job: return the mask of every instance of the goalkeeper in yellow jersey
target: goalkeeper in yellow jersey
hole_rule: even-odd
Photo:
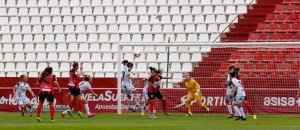
[[[185,77],[184,84],[186,88],[188,91],[188,96],[185,102],[185,107],[187,108],[188,112],[188,116],[192,116],[191,108],[190,106],[191,100],[192,102],[195,98],[196,100],[196,104],[202,108],[205,109],[207,114],[208,114],[210,110],[206,105],[202,104],[202,95],[200,90],[200,86],[193,78],[192,80],[190,76],[187,72],[185,75]]]

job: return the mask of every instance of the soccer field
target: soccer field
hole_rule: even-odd
[[[81,119],[77,116],[74,116],[74,118],[68,117],[65,119],[60,119],[60,115],[58,113],[55,115],[56,121],[55,123],[49,121],[49,114],[42,114],[43,122],[37,122],[35,117],[28,117],[30,116],[20,117],[20,113],[0,113],[0,129],[3,130],[19,129],[17,130],[26,129],[31,130],[35,129],[44,130],[49,129],[53,130],[57,129],[64,129],[68,130],[75,129],[80,129],[85,130],[85,129],[118,130],[128,129],[133,130],[146,130],[150,129],[163,130],[197,130],[201,129],[206,130],[272,130],[300,130],[300,116],[286,116],[282,115],[278,116],[262,115],[258,115],[258,119],[254,120],[248,116],[248,121],[234,121],[234,119],[227,119],[226,115],[203,115],[205,114],[194,115],[191,117],[186,117],[181,114],[172,115],[168,116],[162,115],[157,115],[158,119],[149,119],[148,115],[143,116],[139,115],[106,115],[97,114],[94,118],[88,119]]]

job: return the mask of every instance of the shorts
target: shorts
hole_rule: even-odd
[[[227,102],[229,102],[233,100],[233,96],[231,95],[226,95],[225,99],[226,99]]]
[[[76,96],[81,95],[80,89],[78,88],[75,87],[77,86],[69,86],[69,90],[71,94],[71,95],[75,95]]]
[[[135,89],[135,87],[133,85],[129,84],[128,85],[122,86],[122,87],[124,91],[127,96],[131,96],[130,95]]]
[[[202,96],[200,94],[197,96],[196,97],[195,93],[190,93],[189,91],[188,96],[188,98],[193,99],[195,99],[197,101],[202,101]]]
[[[154,100],[155,98],[155,97],[159,99],[163,99],[163,93],[160,91],[156,91],[158,92],[148,92],[149,101],[150,100]]]
[[[242,105],[245,101],[245,96],[236,96],[234,100],[234,104],[237,104]]]
[[[147,91],[143,91],[143,96],[144,100],[149,100],[149,95]]]
[[[46,99],[48,100],[46,101],[53,102],[54,102],[54,95],[53,94],[45,93],[41,92],[39,95],[39,100],[44,101]]]
[[[18,106],[19,105],[25,105],[30,103],[30,102],[29,98],[25,97],[23,98],[17,99]]]

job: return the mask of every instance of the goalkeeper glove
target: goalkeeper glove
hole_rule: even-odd
[[[195,94],[195,96],[199,96],[199,94],[200,90],[198,89]]]

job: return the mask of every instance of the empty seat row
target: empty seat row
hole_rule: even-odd
[[[270,73],[279,72],[288,72],[299,73],[300,71],[300,66],[298,64],[294,63],[295,64],[281,63],[277,64],[273,63],[263,64],[265,63],[256,63],[258,64],[251,63],[248,63],[244,64],[240,64],[239,67],[243,73],[250,73],[248,72],[257,73],[262,73],[266,72]],[[221,72],[226,72],[227,66],[225,66],[229,64],[225,63],[223,64],[222,64],[220,69],[218,70]]]
[[[262,42],[275,41],[283,41],[287,42],[300,41],[300,34],[298,33],[297,32],[294,36],[292,33],[269,33],[271,34],[265,33],[251,33],[249,36],[248,41],[254,42],[258,41]]]
[[[26,6],[33,7],[38,6],[36,7],[53,6],[61,6],[65,7],[66,6],[134,6],[132,5],[138,6],[145,5],[149,6],[162,5],[200,5],[217,5],[226,4],[230,5],[237,4],[235,5],[245,4],[249,4],[254,0],[206,0],[202,1],[198,0],[103,0],[105,1],[94,0],[90,1],[90,0],[42,0],[30,0],[26,1],[20,0],[9,0],[6,4],[4,0],[0,2],[0,6],[15,7],[15,6],[20,7]]]
[[[282,23],[287,22],[294,23],[299,22],[299,14],[288,14],[290,15],[284,14],[268,14],[266,17],[265,23],[266,22],[275,22]]]
[[[36,34],[43,33],[41,34],[56,33],[69,33],[67,34],[74,33],[128,33],[168,33],[197,32],[206,33],[217,32],[221,32],[230,24],[207,24],[209,25],[203,24],[187,24],[165,25],[138,25],[132,24],[134,25],[108,25],[110,26],[104,25],[86,25],[88,26],[82,25],[65,25],[67,26],[59,25],[53,25],[55,26],[49,25],[41,26],[37,25],[32,27],[33,26],[1,26],[0,34],[8,34],[10,33],[15,34],[21,33],[24,34],[29,33],[29,34],[33,33]]]
[[[244,78],[270,78],[275,79],[273,78],[277,79],[281,78],[285,79],[289,78],[287,79],[293,78],[298,79],[300,78],[300,74],[295,74],[285,73],[281,74],[273,73],[270,74],[266,73],[258,73],[260,74],[252,73],[244,73],[240,75]],[[213,73],[212,77],[217,78],[225,77],[225,74],[222,75],[221,73]]]
[[[277,53],[284,52],[293,53],[294,51],[294,53],[298,52],[296,53],[300,52],[300,48],[268,48],[263,47],[259,48],[240,48],[239,47],[238,52],[249,52],[247,53],[252,52],[252,53],[263,52],[273,52]]]
[[[283,4],[300,4],[300,0],[283,0]]]
[[[38,8],[31,7],[27,8],[1,8],[0,6],[0,11],[4,12],[0,15],[5,16],[23,15],[27,16],[27,15],[31,16],[38,15],[42,16],[55,15],[111,15],[132,15],[155,14],[161,15],[168,14],[229,14],[246,13],[247,11],[247,7],[242,5],[239,6],[231,5],[226,6],[220,5],[216,6],[180,6],[182,7],[176,6],[158,6],[160,7],[155,6],[145,7],[146,6],[132,7],[93,7],[95,8],[89,7],[83,7],[85,8],[77,7],[61,7],[63,8],[56,7],[50,8],[46,7]]]
[[[30,17],[0,17],[1,23],[1,25],[47,25],[52,24],[50,25],[73,24],[79,25],[82,24],[160,24],[158,23],[165,24],[190,23],[213,23],[217,22],[222,23],[229,23],[233,21],[237,15],[226,15],[222,14],[218,15],[213,15],[208,15],[164,15],[159,18],[158,17],[153,15],[149,16],[148,15],[138,16],[115,16],[115,15],[104,17],[106,16],[57,16],[49,17],[51,16],[37,17],[38,16]]]
[[[4,72],[12,72],[17,71],[17,72],[21,71],[26,72],[40,72],[42,71],[48,66],[47,63],[38,63],[40,64],[34,63],[15,63],[17,64],[12,63],[8,63],[4,64],[5,63],[0,63],[0,69]],[[91,72],[117,72],[117,68],[118,68],[117,64],[111,63],[93,63],[95,64],[89,63],[83,63],[82,66],[84,71]],[[157,63],[153,64],[139,63],[131,70],[134,72],[145,72],[149,71],[147,67],[157,67],[161,68],[162,69],[167,70],[167,63],[160,63],[159,67]],[[169,68],[171,73],[176,72],[188,72],[192,71],[192,64],[190,63],[183,63],[182,65],[179,63],[173,63],[169,65]],[[60,64],[53,62],[49,63],[49,66],[52,67],[54,71],[67,72],[72,68],[70,63],[64,62],[60,63]]]
[[[281,23],[283,24],[271,23],[272,24],[259,23],[257,28],[256,31],[257,32],[299,32],[300,30],[300,24],[298,23],[288,24],[290,23]]]
[[[119,45],[115,44],[110,45],[109,43],[105,43],[101,44],[95,43],[90,44],[86,43],[82,43],[78,44],[74,43],[68,44],[64,43],[54,44],[48,44],[38,43],[36,44],[28,43],[26,44],[0,44],[0,51],[3,52],[67,52],[65,51],[72,52],[107,52],[116,53],[118,50],[118,46]],[[140,46],[130,47],[132,46],[125,46],[122,48],[122,52],[133,52],[131,51],[138,52],[148,53],[151,52],[164,52],[166,51],[166,47],[160,46],[159,47],[149,46],[144,47]],[[182,46],[178,47],[174,46],[171,46],[169,50],[171,52],[197,52],[206,53],[211,51],[211,47],[209,46],[202,46],[204,47],[196,46]]]
[[[5,34],[0,37],[1,41],[1,42],[5,43],[14,42],[24,42],[28,43],[33,42],[65,42],[112,42],[110,43],[119,42],[166,42],[170,37],[170,41],[177,42],[195,42],[199,41],[203,42],[212,41],[216,39],[219,35],[220,34],[217,33],[213,34],[199,34],[201,35],[193,34],[168,34],[164,36],[163,34],[143,34],[145,35],[137,34],[133,34],[131,38],[129,34],[128,35],[124,34],[122,35],[116,34],[112,34],[111,33],[110,38],[108,34],[100,34],[102,35],[94,34],[88,34],[90,35],[82,34],[66,34],[68,35],[62,34],[56,34],[58,35],[50,34],[45,35],[41,34],[38,34],[34,35],[34,38],[31,34],[25,35],[17,34],[13,35]]]
[[[83,62],[87,61],[92,62],[117,62],[118,60],[118,53],[112,54],[114,53],[102,53],[104,54],[98,53],[71,53],[63,52],[59,53],[53,52],[49,52],[51,53],[36,53],[38,54],[32,53],[26,53],[28,54],[20,53],[3,53],[5,54],[0,53],[0,60],[3,62],[12,62],[29,61],[33,62],[50,61],[79,61]],[[130,61],[145,62],[167,62],[167,54],[165,53],[158,53],[160,54],[152,53],[143,54],[139,57],[134,57],[134,53],[125,53],[122,59],[126,59]],[[194,53],[191,55],[188,53],[171,53],[170,56],[170,62],[198,62],[202,60],[202,58],[201,53]]]
[[[260,52],[257,52],[253,54],[249,53],[243,53],[242,55],[238,53],[232,53],[232,54],[229,61],[236,62],[297,62],[299,59],[298,53],[294,53],[294,52],[286,54],[287,53],[279,53],[275,55],[275,53],[268,53],[264,54]]]
[[[293,4],[289,5],[276,5],[274,12],[275,13],[297,13],[295,12],[299,13],[300,12],[300,8],[296,5]]]

